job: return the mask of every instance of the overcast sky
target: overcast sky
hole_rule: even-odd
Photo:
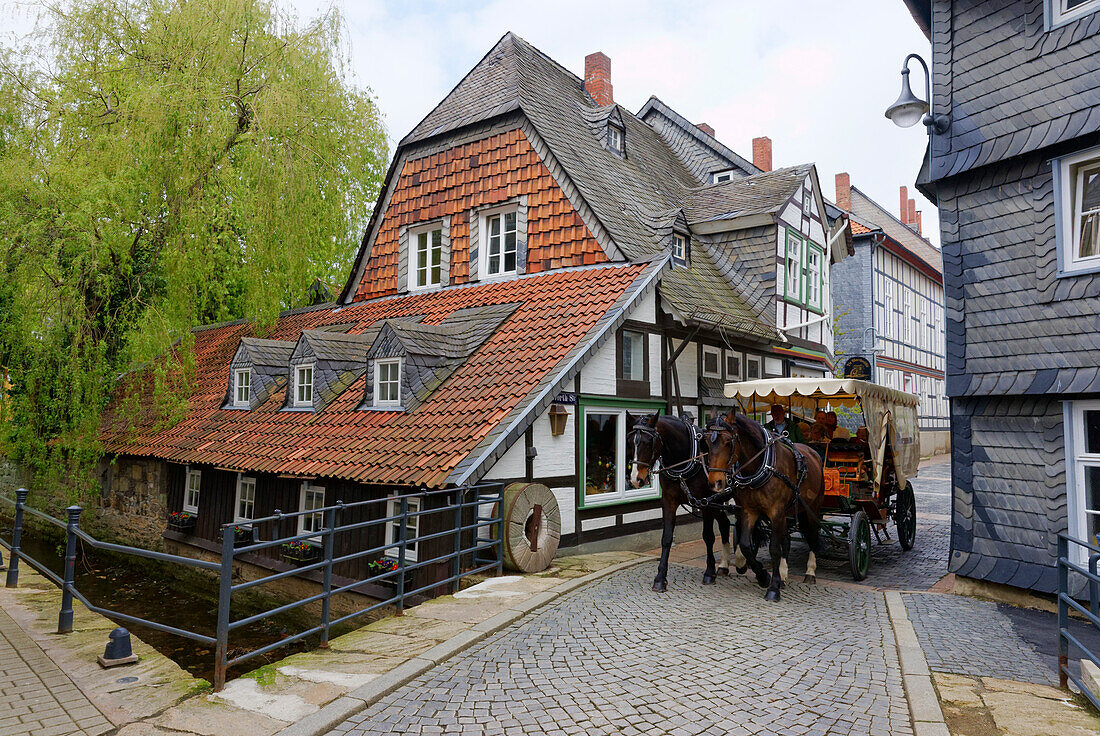
[[[445,96],[507,30],[515,32],[582,77],[585,54],[599,50],[610,56],[615,100],[635,112],[654,94],[693,122],[709,122],[722,142],[750,160],[752,137],[766,135],[773,140],[774,167],[815,162],[826,197],[834,198],[834,174],[849,171],[853,184],[898,216],[898,185],[912,186],[926,148],[924,126],[899,130],[882,113],[900,92],[900,61],[912,51],[929,59],[929,45],[900,0],[817,0],[693,2],[562,0],[555,2],[412,2],[373,0],[281,0],[304,20],[335,4],[346,17],[355,80],[376,93],[392,142],[401,138]],[[936,208],[915,192],[926,234],[939,243]],[[913,67],[913,91],[923,96],[923,81]]]

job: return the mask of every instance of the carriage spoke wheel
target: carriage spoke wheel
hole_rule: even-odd
[[[871,544],[871,534],[870,523],[867,515],[864,511],[860,510],[852,515],[849,530],[849,560],[853,580],[860,581],[866,578],[870,562]]]
[[[907,482],[905,486],[898,491],[894,518],[897,530],[899,542],[903,550],[911,550],[914,546],[916,531],[916,516],[915,495],[911,483]]]

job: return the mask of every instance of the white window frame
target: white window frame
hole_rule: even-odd
[[[235,523],[244,522],[251,522],[255,517],[255,507],[256,481],[255,477],[244,476],[238,472],[234,502],[234,517]],[[241,512],[242,492],[245,485],[251,485],[251,498],[247,500],[251,507],[250,509],[251,515],[245,517]]]
[[[802,287],[803,288],[802,270],[804,239],[793,230],[787,230],[785,243],[784,274],[784,295],[786,299],[801,303],[803,299]],[[797,254],[792,257],[792,243],[796,243],[793,252]]]
[[[402,358],[393,358],[391,359],[376,359],[374,362],[374,384],[373,388],[374,392],[374,406],[379,407],[401,407],[402,393],[401,383],[403,363]],[[382,384],[381,375],[381,368],[384,366],[393,366],[396,365],[397,369],[396,383],[397,385],[397,396],[396,400],[389,399],[383,400],[381,397],[381,388]],[[392,381],[387,381],[387,383],[392,383]]]
[[[324,516],[323,511],[309,514],[299,514],[298,519],[298,534],[312,533],[321,531],[324,527]],[[300,490],[298,511],[302,512],[307,511],[306,505],[307,493],[321,493],[321,505],[312,508],[323,508],[325,504],[325,495],[326,491],[324,487],[314,485],[308,481],[303,481]],[[318,541],[321,537],[314,537],[310,541]]]
[[[722,349],[716,347],[703,344],[700,366],[702,377],[722,379],[723,359]],[[716,368],[716,371],[707,371],[707,358],[708,354],[714,356]]]
[[[407,541],[417,539],[420,535],[419,527],[422,516],[411,516],[421,510],[421,499],[414,497],[407,497],[407,505],[409,516],[406,520],[405,562],[417,562],[419,541]],[[386,523],[385,527],[386,531],[385,544],[395,544],[399,542],[399,527],[401,520],[397,519]],[[401,502],[399,498],[389,499],[387,506],[387,517],[399,516],[401,512]],[[400,547],[392,547],[385,550],[384,555],[394,559],[398,559]]]
[[[1071,9],[1068,9],[1066,0],[1045,0],[1045,12],[1048,31],[1084,16],[1100,10],[1100,0],[1091,0]]]
[[[727,169],[720,171],[714,172],[712,176],[712,183],[715,184],[732,181],[734,177],[734,169]]]
[[[623,129],[618,126],[613,124],[608,124],[608,130],[607,143],[609,148],[616,153],[623,154],[623,141],[625,136]]]
[[[517,205],[514,204],[485,211],[479,214],[479,279],[484,280],[500,279],[518,275],[519,271],[521,240],[519,228],[519,209]],[[515,238],[515,268],[511,270],[504,270],[505,254],[505,238],[506,232],[504,228],[506,214],[514,214],[516,223]],[[498,217],[501,221],[500,244],[500,270],[494,274],[489,271],[490,256],[489,252],[490,240],[490,221]]]
[[[315,363],[304,364],[296,365],[294,370],[293,401],[293,406],[298,407],[311,407],[313,404],[315,369]],[[304,370],[309,370],[308,397],[303,398],[303,393],[302,388],[307,385],[302,382],[302,374]]]
[[[806,282],[805,293],[806,305],[810,308],[819,311],[823,309],[823,302],[822,297],[824,286],[824,270],[823,266],[824,258],[824,251],[808,241],[805,252],[806,272]],[[812,256],[816,258],[816,271],[811,270]]]
[[[197,514],[201,496],[201,470],[193,469],[188,466],[186,468],[185,483],[182,507],[183,512]],[[194,488],[192,486],[192,478],[195,478]]]
[[[1060,275],[1070,275],[1100,271],[1100,256],[1078,257],[1080,238],[1080,212],[1083,196],[1082,177],[1085,170],[1100,166],[1100,146],[1056,159],[1055,200],[1059,227],[1057,233],[1058,260]]]
[[[432,224],[411,228],[408,232],[408,291],[423,291],[440,287],[443,279],[444,247],[441,223],[437,222]],[[432,282],[431,273],[433,267],[431,262],[433,233],[439,232],[439,249],[440,267],[439,280]],[[419,266],[419,240],[421,235],[426,236],[427,248],[427,257],[425,273],[425,284],[421,285],[419,281],[421,270]]]
[[[648,356],[648,334],[636,329],[623,328],[620,337],[620,348],[622,355],[622,372],[621,379],[625,381],[633,381],[640,382],[646,380],[645,362]],[[641,362],[635,365],[632,356],[631,363],[631,376],[626,375],[626,357],[628,353],[626,337],[628,334],[638,339],[641,346]]]
[[[745,380],[756,380],[763,377],[762,364],[760,356],[752,355],[747,355],[745,359]],[[755,363],[757,376],[753,378],[749,376],[748,366]]]
[[[744,359],[740,352],[731,350],[726,350],[724,354],[724,364],[725,376],[727,380],[735,380],[739,381],[743,380],[744,372]],[[732,373],[729,369],[729,360],[732,358],[736,359],[738,370]]]
[[[660,497],[660,488],[654,481],[656,473],[649,473],[649,485],[635,489],[626,482],[627,459],[626,444],[628,407],[615,407],[592,405],[582,405],[579,420],[582,426],[586,426],[588,413],[603,414],[614,414],[618,416],[617,426],[616,475],[616,490],[590,498],[586,494],[587,465],[587,446],[581,445],[581,472],[579,478],[582,508],[591,508],[611,505],[628,501],[643,500]],[[635,408],[633,413],[639,413],[643,410]],[[587,443],[587,432],[584,441]]]
[[[688,243],[687,238],[683,234],[674,232],[673,235],[673,242],[672,255],[675,260],[686,263],[688,251]]]
[[[233,406],[241,408],[246,408],[250,406],[251,396],[251,369],[235,369],[234,383]],[[243,376],[246,383],[242,386],[241,380]],[[244,387],[244,396],[242,399],[241,392]]]
[[[1067,467],[1067,496],[1068,534],[1076,539],[1095,542],[1086,538],[1087,530],[1086,517],[1089,513],[1085,496],[1085,467],[1100,467],[1100,453],[1086,453],[1084,415],[1086,411],[1100,411],[1100,400],[1083,400],[1064,402],[1064,426]],[[1078,545],[1071,545],[1070,553],[1077,563],[1083,565],[1087,564],[1088,550]],[[1091,511],[1100,516],[1100,508]]]

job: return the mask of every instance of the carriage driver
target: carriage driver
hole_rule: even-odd
[[[786,432],[791,442],[796,443],[804,443],[805,440],[802,434],[798,421],[788,421],[785,408],[779,404],[773,404],[770,410],[771,420],[764,425],[764,427],[775,434],[780,435]]]

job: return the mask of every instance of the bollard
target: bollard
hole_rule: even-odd
[[[138,657],[133,653],[129,631],[124,628],[119,627],[110,632],[109,639],[103,655],[97,660],[101,667],[106,668],[122,665],[137,663]]]
[[[59,614],[58,625],[58,634],[72,633],[73,628],[73,595],[75,572],[76,548],[77,537],[75,533],[78,527],[79,518],[82,508],[74,505],[66,509],[68,519],[66,533],[66,554],[64,562],[64,574],[62,590],[62,607]]]
[[[22,529],[23,511],[29,491],[23,487],[16,490],[16,507],[11,550],[8,569],[6,575],[6,587],[15,588],[18,583],[19,561]]]

